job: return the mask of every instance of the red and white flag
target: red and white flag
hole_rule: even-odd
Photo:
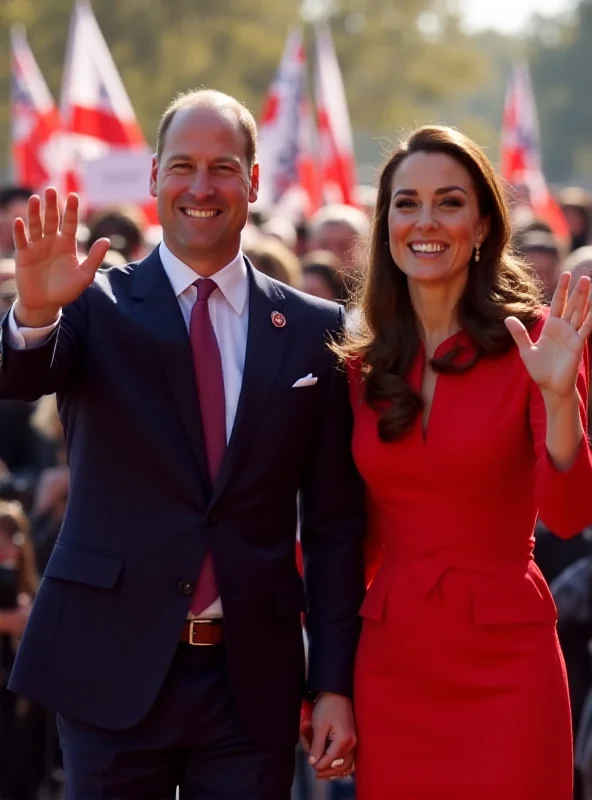
[[[334,47],[329,25],[315,26],[316,57],[315,84],[315,95],[317,110],[323,192],[326,202],[336,202],[354,205],[354,189],[356,185],[356,168],[352,132],[344,84]]]
[[[112,185],[112,202],[150,202],[148,191],[150,151],[145,140],[124,85],[88,0],[77,0],[73,9],[62,84],[61,109],[70,163],[68,189],[79,191],[92,206],[109,190],[109,180]],[[128,170],[122,170],[121,165],[129,155]]]
[[[542,167],[539,128],[535,100],[528,69],[524,64],[516,64],[514,68],[507,90],[503,115],[501,138],[501,173],[503,178],[516,189],[523,191],[534,214],[548,224],[556,235],[562,238],[569,238],[569,230],[564,216],[558,203],[547,186]]]
[[[318,167],[313,145],[314,127],[306,90],[306,55],[301,30],[293,30],[288,36],[278,70],[265,98],[259,129],[260,190],[257,206],[267,209],[277,209],[293,204],[300,207],[308,216],[321,204]]]
[[[56,180],[55,170],[57,163],[56,151],[58,144],[60,129],[60,116],[46,83],[26,40],[25,29],[20,26],[14,26],[11,32],[11,126],[13,177],[14,182],[38,191]]]

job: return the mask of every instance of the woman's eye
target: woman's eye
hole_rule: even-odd
[[[396,209],[397,208],[409,208],[414,207],[415,203],[411,200],[398,200],[395,204]]]
[[[461,207],[463,204],[462,200],[458,198],[446,198],[442,203],[442,205],[445,205],[453,207]]]

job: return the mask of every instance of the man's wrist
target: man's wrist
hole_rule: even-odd
[[[43,328],[55,324],[59,319],[61,308],[42,308],[37,310],[27,309],[17,300],[14,307],[14,319],[19,327],[36,328]]]

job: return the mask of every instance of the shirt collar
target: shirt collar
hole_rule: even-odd
[[[246,304],[248,293],[248,274],[244,258],[241,249],[230,263],[213,275],[211,277],[239,317],[243,312]],[[159,247],[159,254],[166,273],[177,298],[181,295],[200,278],[199,274],[182,261],[171,252],[163,241]]]

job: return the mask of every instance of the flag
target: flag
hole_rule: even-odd
[[[522,188],[526,193],[526,198],[534,214],[547,223],[559,238],[569,239],[569,231],[567,222],[556,199],[552,195],[545,181],[541,160],[539,126],[534,95],[527,66],[523,64],[515,64],[507,90],[503,114],[501,140],[501,173],[503,178],[515,188]]]
[[[354,196],[354,189],[356,185],[356,170],[352,131],[344,85],[333,44],[330,28],[326,25],[315,26],[316,63],[315,78],[315,96],[317,111],[322,181],[324,194],[326,201],[355,205]]]
[[[60,115],[41,72],[28,45],[24,27],[14,26],[11,32],[11,126],[13,179],[16,184],[26,186],[36,191],[55,181],[56,153],[60,130]]]
[[[293,203],[303,208],[305,215],[312,213],[320,205],[320,185],[318,179],[318,168],[313,148],[314,125],[306,90],[306,57],[302,32],[300,29],[289,32],[277,72],[265,98],[259,126],[260,189],[257,207],[277,210]]]
[[[138,197],[126,197],[126,191],[142,182],[142,176],[131,175],[132,166],[138,169],[145,168],[141,164],[148,164],[150,153],[124,85],[88,0],[77,0],[73,9],[61,91],[61,112],[66,135],[70,165],[67,189],[79,191],[92,204],[93,199],[87,176],[91,166],[93,177],[97,174],[97,160],[105,176],[111,166],[111,177],[115,178],[122,154],[144,152],[147,160],[130,159],[130,173],[127,177],[128,185],[114,183],[113,202],[138,201]],[[148,194],[149,173],[144,178],[146,210],[154,206]],[[109,159],[110,155],[119,156],[119,161]]]

